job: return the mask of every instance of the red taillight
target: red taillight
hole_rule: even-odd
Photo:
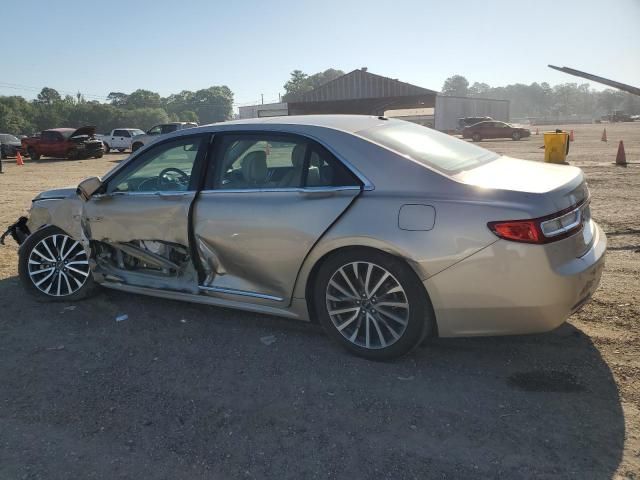
[[[507,240],[530,243],[544,243],[545,241],[543,234],[540,230],[538,222],[534,220],[521,220],[519,221],[492,222],[488,224],[489,228],[499,237]]]
[[[551,215],[532,219],[489,222],[488,226],[491,231],[500,238],[512,241],[537,244],[549,243],[566,238],[581,230],[585,220],[589,218],[588,202],[583,201],[578,204]]]

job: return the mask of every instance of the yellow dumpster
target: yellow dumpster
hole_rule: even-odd
[[[545,154],[544,161],[548,163],[560,163],[558,164],[566,163],[566,157],[569,152],[569,133],[558,129],[553,132],[544,132],[544,144]]]

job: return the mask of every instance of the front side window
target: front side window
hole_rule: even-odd
[[[161,134],[161,126],[153,126],[147,133],[150,135],[157,135]]]
[[[170,133],[176,131],[178,126],[174,124],[168,124],[170,125],[165,125],[161,126],[161,133],[164,134]]]
[[[107,193],[122,192],[147,192],[180,191],[192,190],[191,174],[202,141],[201,137],[195,138],[191,137],[160,144],[137,157],[134,164],[118,173],[108,182]]]
[[[228,135],[224,137],[218,154],[220,169],[216,189],[272,189],[335,186],[359,186],[358,180],[332,155],[318,144],[305,138],[291,135],[253,134],[249,135]]]

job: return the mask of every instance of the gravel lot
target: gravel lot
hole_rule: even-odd
[[[569,160],[584,169],[592,191],[592,214],[609,235],[609,249],[603,281],[593,301],[561,328],[547,334],[515,337],[435,340],[408,357],[389,363],[375,363],[352,357],[331,343],[317,326],[248,313],[106,291],[91,300],[70,304],[34,303],[18,284],[16,249],[11,239],[0,255],[0,479],[137,478],[391,478],[640,478],[640,346],[638,330],[640,307],[640,123],[566,126],[576,131]],[[79,183],[84,177],[102,174],[126,155],[108,155],[99,160],[72,161],[45,159],[18,168],[12,160],[4,160],[5,174],[0,176],[0,227],[22,215],[37,191]],[[509,156],[541,160],[542,135],[521,141],[484,141],[481,145]],[[612,165],[619,140],[624,140],[630,165],[626,169]],[[599,141],[606,125],[609,143]],[[116,316],[127,313],[129,319],[116,323]]]

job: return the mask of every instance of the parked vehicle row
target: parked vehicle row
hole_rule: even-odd
[[[144,146],[167,134],[177,131],[199,126],[194,122],[172,122],[153,126],[147,132],[134,128],[118,128],[105,135],[96,134],[96,129],[93,125],[79,128],[56,128],[44,130],[30,137],[24,136],[20,139],[13,135],[0,133],[0,154],[2,159],[15,155],[19,152],[36,160],[42,157],[52,157],[74,159],[91,158],[89,157],[99,158],[113,150],[121,152],[128,150],[135,151]]]

